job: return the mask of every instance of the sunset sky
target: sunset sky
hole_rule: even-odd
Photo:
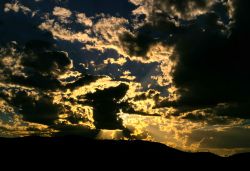
[[[249,18],[250,1],[246,0],[0,0],[0,137],[19,137],[36,135],[50,137],[61,135],[80,135],[92,138],[101,139],[145,140],[163,143],[169,146],[186,151],[209,151],[223,156],[243,152],[250,152],[250,67],[249,58],[250,25]]]

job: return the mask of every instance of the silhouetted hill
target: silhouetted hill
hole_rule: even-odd
[[[52,138],[38,137],[12,138],[0,138],[0,142],[1,154],[5,156],[9,156],[22,157],[23,155],[28,156],[33,156],[42,155],[52,159],[55,158],[63,159],[66,157],[70,156],[74,157],[78,155],[82,158],[93,158],[94,160],[99,159],[122,160],[127,159],[132,160],[136,160],[138,159],[146,161],[206,161],[211,160],[215,161],[234,160],[250,160],[250,154],[248,153],[235,155],[228,158],[223,158],[215,155],[211,153],[192,153],[184,152],[171,148],[159,143],[140,141],[125,141],[103,140],[98,140],[88,139],[83,137],[73,136],[67,136],[65,137],[56,137]]]

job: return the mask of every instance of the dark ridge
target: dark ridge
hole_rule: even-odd
[[[235,155],[230,157],[220,157],[211,153],[204,152],[194,153],[183,152],[166,146],[162,144],[158,143],[142,141],[138,140],[132,141],[127,141],[119,140],[121,141],[109,140],[95,140],[78,136],[65,136],[63,137],[36,137],[14,138],[0,138],[0,142],[1,156],[8,157],[20,158],[24,157],[33,158],[34,160],[38,160],[39,156],[47,156],[42,160],[64,160],[67,158],[71,158],[70,160],[98,160],[122,161],[126,160],[126,162],[131,161],[136,161],[141,160],[145,162],[147,161],[150,162],[155,161],[159,162],[176,161],[189,161],[194,162],[205,161],[217,161],[246,160],[250,160],[250,153],[240,154]]]

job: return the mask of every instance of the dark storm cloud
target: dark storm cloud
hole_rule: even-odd
[[[170,16],[171,18],[183,20],[189,20],[194,18],[199,15],[207,13],[212,11],[217,13],[221,18],[224,22],[229,22],[228,10],[229,6],[227,5],[228,1],[229,0],[159,0],[153,2],[153,8],[152,13],[150,18],[155,21],[155,15],[156,15],[160,13],[165,13],[166,16]]]
[[[214,14],[206,14],[205,19],[198,17],[195,24],[189,26],[188,34],[181,36],[181,40],[178,41],[177,46],[178,64],[173,75],[175,84],[179,89],[182,95],[181,100],[184,103],[207,105],[216,104],[222,102],[245,102],[249,101],[250,93],[249,88],[250,82],[249,78],[250,72],[248,65],[248,48],[247,43],[249,40],[249,30],[242,32],[245,27],[249,28],[249,24],[245,24],[243,28],[241,21],[248,14],[246,13],[240,17],[237,17],[238,13],[238,8],[242,8],[240,3],[236,8],[235,23],[230,31],[226,35],[223,31],[223,25],[218,24],[218,17]],[[249,7],[249,4],[244,4],[245,8]]]
[[[21,90],[21,91],[14,92],[12,96],[5,95],[1,93],[0,97],[5,100],[11,105],[17,109],[17,112],[23,115],[23,120],[27,121],[49,125],[55,124],[54,123],[54,121],[58,119],[58,115],[62,109],[60,105],[57,105],[53,103],[53,99],[50,97],[46,95],[41,94],[43,95],[36,97],[31,95],[27,92]]]
[[[248,25],[249,27],[249,21],[248,23],[246,19],[249,18],[245,15],[248,13],[248,8],[250,3],[246,1],[242,2],[244,1],[237,0],[233,0],[232,3],[232,4],[234,7],[234,15],[233,13],[235,20],[236,18],[236,22],[239,24],[238,27],[242,27]]]
[[[248,101],[244,102],[237,102],[229,104],[225,104],[217,105],[213,110],[212,108],[213,113],[214,113],[220,116],[228,116],[233,117],[235,116],[246,119],[249,119],[250,117],[249,112],[250,114],[250,102]]]
[[[146,29],[144,33],[144,31],[140,31],[139,30],[138,35],[135,36],[130,33],[124,33],[120,38],[120,40],[124,49],[125,50],[126,50],[129,55],[134,56],[145,56],[151,45],[152,43],[153,45],[153,41],[152,37],[150,37],[149,33]]]
[[[119,102],[125,95],[130,86],[127,85],[122,83],[116,87],[112,87],[102,90],[98,90],[94,93],[90,93],[85,95],[84,99],[87,99],[87,104],[93,106],[94,123],[97,129],[119,129],[123,128],[121,118],[120,120],[117,116],[117,112],[118,114],[119,110],[123,104]]]
[[[67,56],[67,54],[63,52],[55,51],[49,51],[39,52],[39,48],[38,51],[34,53],[36,53],[36,54],[27,56],[23,57],[22,61],[22,65],[26,67],[28,67],[40,73],[47,75],[58,75],[65,72],[68,68],[69,65],[70,67],[71,62]]]
[[[56,50],[53,46],[47,47],[49,42],[40,41],[36,40],[37,41],[29,41],[24,47],[15,43],[7,43],[7,46],[3,47],[4,51],[1,55],[0,65],[2,65],[1,73],[5,76],[4,82],[8,83],[12,83],[46,90],[49,89],[57,89],[62,87],[61,82],[56,78],[61,74],[62,74],[68,70],[71,64],[71,62],[66,53]],[[6,56],[12,57],[8,60],[16,61],[20,60],[20,62],[14,65],[20,65],[20,70],[18,74],[12,68],[13,66],[6,65],[3,61]],[[31,43],[33,47],[30,46],[29,43]]]
[[[171,35],[172,34],[176,34],[182,31],[181,30],[181,29],[176,27],[175,23],[167,13],[162,13],[158,14],[159,13],[152,15],[153,19],[152,17],[153,22],[151,23],[147,23],[145,24],[136,31],[134,35],[130,33],[125,33],[119,37],[123,48],[129,55],[134,56],[140,56],[145,58],[149,58],[146,55],[151,46],[159,42],[160,41],[163,43],[172,43],[173,39]]]
[[[162,42],[166,45],[175,45],[175,53],[170,57],[178,62],[172,75],[174,83],[178,89],[178,92],[181,96],[176,105],[181,106],[186,105],[192,107],[196,107],[215,106],[219,103],[226,103],[231,104],[230,111],[227,112],[217,111],[218,115],[231,115],[238,117],[249,118],[249,114],[244,106],[249,102],[250,93],[249,89],[250,83],[250,78],[248,43],[250,39],[249,28],[249,23],[247,19],[248,14],[247,10],[250,6],[249,2],[236,0],[232,2],[235,8],[234,12],[233,23],[229,24],[229,16],[225,11],[226,7],[224,2],[215,3],[208,12],[187,20],[184,19],[172,18],[168,8],[162,11],[163,7],[156,6],[155,12],[160,7],[160,12],[156,12],[151,17],[151,22],[147,23],[138,30],[133,36],[125,33],[121,39],[123,42],[124,48],[129,54],[133,55],[144,56],[152,45],[156,42]],[[185,14],[189,2],[195,3],[195,8],[206,8],[205,1],[167,1],[156,1],[163,5],[174,5],[177,11]],[[243,114],[241,108],[244,110]]]
[[[125,51],[127,51],[129,55],[136,56],[147,57],[146,55],[151,46],[159,42],[163,43],[167,45],[171,45],[175,44],[185,35],[192,34],[193,31],[190,30],[195,21],[198,29],[202,30],[204,26],[205,27],[209,27],[210,22],[215,22],[219,21],[225,24],[229,24],[228,7],[224,3],[224,1],[219,1],[216,3],[212,3],[211,7],[207,7],[208,1],[206,0],[198,1],[194,0],[184,1],[160,0],[153,2],[152,9],[149,13],[150,13],[148,21],[142,26],[136,30],[134,34],[128,33],[127,32],[120,36],[121,43]],[[204,14],[200,14],[201,17],[198,19],[199,21],[196,20],[196,16],[200,16],[198,14],[194,14],[194,17],[187,19],[172,15],[176,13],[176,11],[181,13],[186,14],[188,9],[192,13],[196,8],[201,10],[202,8],[209,10],[209,12],[204,12]],[[215,19],[217,16],[217,20],[212,18],[208,19],[210,15],[215,15],[212,13],[216,13]],[[175,7],[175,11],[170,12],[171,7]],[[189,7],[190,2],[194,4]],[[210,2],[215,2],[214,0]],[[208,15],[208,17],[205,16]]]

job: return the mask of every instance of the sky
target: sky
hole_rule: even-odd
[[[0,137],[49,136],[79,135],[99,139],[130,140],[141,140],[159,142],[181,150],[194,152],[199,151],[208,151],[223,156],[244,152],[250,152],[250,69],[248,60],[249,54],[250,26],[248,17],[250,2],[238,0],[57,0],[0,0]]]

